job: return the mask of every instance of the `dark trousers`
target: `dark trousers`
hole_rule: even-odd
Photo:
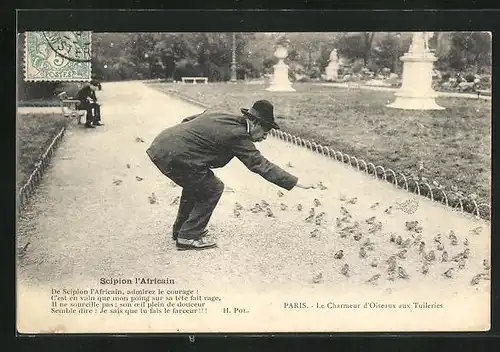
[[[80,110],[86,110],[86,124],[97,123],[101,120],[100,111],[100,105],[96,103],[93,103],[81,102],[78,108]]]
[[[171,162],[167,167],[162,167],[155,163],[162,173],[183,188],[176,220],[173,225],[172,231],[180,238],[189,239],[198,239],[206,228],[214,210],[219,201],[224,189],[224,185],[222,181],[216,177],[211,169],[196,169],[182,163]]]

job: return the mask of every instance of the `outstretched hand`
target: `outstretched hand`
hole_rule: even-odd
[[[309,185],[300,184],[302,183],[298,183],[297,182],[296,187],[304,189],[312,189],[310,188],[314,189],[315,187],[315,186],[311,184],[312,185],[307,184]]]

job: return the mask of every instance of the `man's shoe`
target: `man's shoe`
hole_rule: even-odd
[[[99,122],[96,123],[93,123],[94,126],[100,126],[105,125]]]
[[[213,241],[208,240],[205,238],[201,237],[198,239],[188,239],[178,238],[176,244],[178,250],[200,250],[212,248],[216,247],[216,243]]]
[[[172,240],[175,241],[176,241],[178,237],[178,233],[176,232],[172,234]],[[200,237],[204,237],[207,236],[208,232],[208,230],[204,230],[201,234]]]

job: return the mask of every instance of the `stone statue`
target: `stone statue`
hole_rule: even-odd
[[[430,52],[428,42],[429,39],[432,38],[433,34],[432,32],[416,32],[413,34],[412,43],[410,47],[409,52],[409,53],[416,54],[421,54],[428,53]]]
[[[337,49],[333,49],[330,54],[328,67],[325,68],[325,72],[326,80],[329,81],[336,81],[338,78],[339,60],[337,52]]]
[[[337,62],[338,60],[338,58],[337,49],[333,49],[331,52],[329,58],[331,63],[333,61]]]

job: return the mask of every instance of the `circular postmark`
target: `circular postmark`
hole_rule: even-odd
[[[91,62],[91,45],[90,34],[89,32],[75,31],[68,31],[56,32],[52,31],[50,32],[42,32],[43,37],[46,41],[51,50],[55,52],[60,57],[67,60],[75,62]]]

